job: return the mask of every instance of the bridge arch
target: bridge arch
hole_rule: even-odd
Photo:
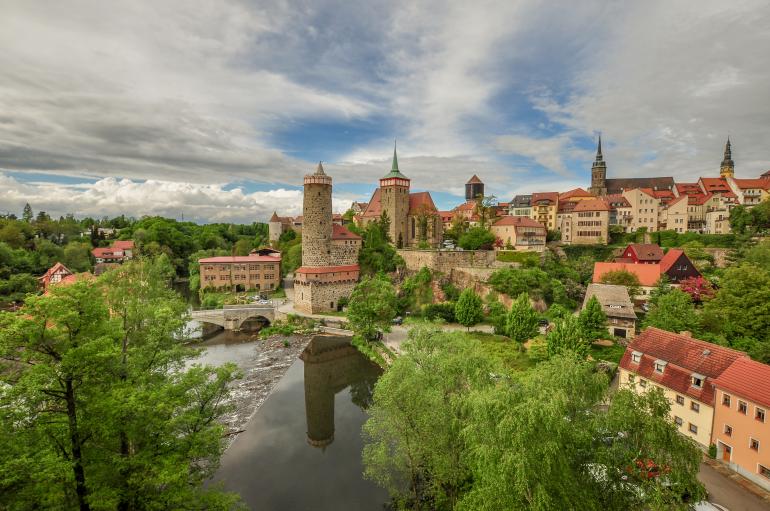
[[[248,331],[257,331],[271,324],[271,320],[263,315],[252,315],[242,320],[237,329]]]

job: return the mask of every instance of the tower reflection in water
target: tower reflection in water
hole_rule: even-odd
[[[329,336],[315,336],[300,356],[304,363],[304,389],[307,425],[307,441],[310,446],[324,449],[333,442],[335,429],[334,420],[335,395],[350,386],[352,402],[364,410],[371,404],[373,388],[382,371],[380,367],[370,361],[351,345],[351,337]]]

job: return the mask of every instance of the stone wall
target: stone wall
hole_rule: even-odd
[[[302,256],[302,265],[311,267],[328,266],[330,262],[332,226],[332,192],[331,179],[327,176],[313,176],[305,176],[303,203]]]
[[[724,268],[728,265],[728,260],[727,258],[729,253],[733,252],[733,249],[723,248],[715,248],[707,247],[702,250],[714,257],[714,265],[718,268]]]
[[[495,261],[495,251],[461,251],[439,250],[423,250],[401,249],[396,251],[404,260],[406,264],[406,269],[411,272],[419,271],[422,267],[427,267],[433,271],[443,273],[449,275],[453,268],[465,267],[486,268],[492,267]]]
[[[353,265],[358,264],[358,257],[361,244],[360,240],[333,240],[331,246],[331,251],[330,262],[334,265]]]
[[[340,298],[345,297],[350,297],[357,283],[353,282],[329,283],[319,282],[303,282],[295,280],[294,285],[294,297],[295,307],[298,311],[310,314],[316,314],[336,310]]]

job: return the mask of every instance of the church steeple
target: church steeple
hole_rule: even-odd
[[[731,143],[728,135],[728,137],[725,148],[723,160],[720,167],[720,177],[724,178],[729,177],[734,177],[734,161],[732,160],[731,147]]]
[[[596,156],[591,169],[591,187],[589,188],[589,192],[598,196],[603,196],[607,195],[606,176],[606,164],[603,159],[601,140],[601,135],[599,135]]]
[[[388,179],[392,178],[409,179],[401,173],[398,167],[397,150],[396,146],[396,142],[394,139],[394,149],[391,169],[389,173],[380,179]]]

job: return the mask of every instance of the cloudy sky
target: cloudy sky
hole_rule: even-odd
[[[335,182],[335,207],[341,211],[353,200],[367,200],[378,178],[388,170],[394,138],[398,138],[400,166],[416,190],[430,190],[441,209],[460,202],[464,183],[475,172],[487,183],[487,192],[507,201],[516,193],[586,187],[597,134],[602,133],[609,176],[673,175],[679,182],[717,173],[726,137],[731,135],[738,176],[753,177],[770,168],[770,5],[765,1],[542,2],[538,1],[361,1],[133,0],[126,2],[0,0],[0,212],[20,212],[25,201],[50,213],[103,216],[157,214],[200,221],[263,221],[276,209],[281,214],[297,214],[301,208],[301,178],[321,159]]]

